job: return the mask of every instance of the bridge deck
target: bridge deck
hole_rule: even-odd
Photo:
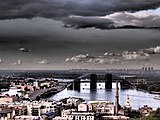
[[[29,94],[29,98],[31,98],[31,100],[35,100],[39,95],[39,97],[45,94],[46,93],[50,93],[48,92],[55,91],[51,93],[54,93],[52,94],[60,92],[66,88],[66,85],[58,85],[58,86],[46,89],[42,89],[34,91],[33,92]]]

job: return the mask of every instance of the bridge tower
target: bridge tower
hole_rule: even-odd
[[[112,74],[108,74],[106,75],[105,76],[105,89],[112,89]]]
[[[95,74],[91,74],[90,77],[90,89],[92,90],[96,90],[97,88],[97,75]]]
[[[81,83],[80,79],[76,79],[76,81],[75,79],[73,84],[74,90],[79,91],[80,91],[80,81]]]

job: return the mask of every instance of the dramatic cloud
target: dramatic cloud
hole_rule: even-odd
[[[122,57],[126,60],[148,60],[150,57],[150,55],[141,51],[142,52],[131,52],[125,51],[122,53]]]
[[[1,0],[0,3],[0,19],[6,19],[27,18],[32,18],[37,17],[48,18],[63,21],[65,25],[65,27],[84,28],[91,27],[102,29],[112,29],[118,26],[116,26],[117,21],[125,21],[125,26],[128,23],[132,23],[129,25],[136,25],[141,26],[145,25],[153,27],[157,27],[157,23],[159,25],[159,21],[160,19],[155,16],[149,16],[145,18],[138,18],[135,16],[128,14],[123,14],[122,12],[126,11],[127,12],[134,12],[142,10],[157,9],[160,5],[160,0],[106,0],[79,0],[81,1],[75,0],[15,0],[17,1],[11,0]],[[114,15],[108,16],[105,15],[108,15],[113,14],[117,12],[120,12],[120,16],[119,14],[115,16]],[[104,16],[106,16],[105,18],[106,19],[100,18]],[[155,23],[152,25],[151,21]],[[109,19],[106,18],[109,17]]]
[[[74,56],[70,58],[66,58],[66,62],[80,63],[84,63],[99,64],[111,64],[116,63],[127,64],[133,61],[147,61],[152,59],[149,59],[154,57],[150,55],[153,54],[160,54],[160,46],[156,46],[158,47],[152,47],[148,49],[139,49],[135,51],[124,51],[121,53],[115,53],[117,52],[113,53],[109,52],[104,53],[104,55],[100,56],[93,56],[95,57],[88,55],[90,54],[81,54]]]
[[[104,56],[108,57],[111,56],[115,57],[119,56],[121,59],[122,57],[121,61],[123,59],[127,61],[132,60],[133,61],[134,60],[138,61],[136,60],[142,60],[140,61],[145,60],[149,60],[151,56],[150,56],[148,52],[145,51],[147,50],[138,50],[133,52],[129,51],[123,51],[123,52],[119,54],[120,53],[107,53],[109,52],[104,53]],[[123,60],[122,64],[128,63],[129,62],[124,62]]]
[[[49,64],[54,62],[49,60],[44,59],[40,61],[36,61],[35,63],[42,64]]]
[[[48,61],[47,60],[43,60],[38,62],[40,64],[48,64]]]
[[[114,26],[117,27],[122,27],[128,25],[130,25],[131,28],[131,26],[135,27],[134,26],[147,28],[151,28],[160,27],[160,16],[158,15],[156,15],[152,13],[148,13],[147,11],[142,11],[144,12],[127,13],[129,12],[120,12],[108,15],[105,17],[103,18],[110,19],[114,22]]]
[[[149,54],[160,54],[160,46],[156,46],[158,47],[153,47],[145,49],[145,51]]]
[[[120,56],[122,54],[116,53],[111,53],[107,52],[103,54],[105,55],[103,56]]]
[[[102,57],[95,57],[91,56],[88,54],[84,55],[86,54],[81,54],[74,56],[70,58],[66,58],[66,62],[73,62],[78,63],[78,62],[82,63],[80,62],[85,63],[100,64],[113,64],[115,62],[119,62],[120,60],[119,59],[111,58],[107,58],[100,56]]]
[[[71,17],[64,19],[65,27],[73,27],[79,29],[77,28],[81,28],[92,27],[102,29],[111,29],[128,28],[160,28],[160,15],[157,15],[153,13],[151,13],[147,11],[142,11],[133,13],[127,12],[118,12],[108,15],[107,15],[104,17],[91,17],[73,16],[69,16]]]
[[[65,20],[64,19],[65,27],[73,27],[77,29],[80,28],[85,28],[92,27],[102,29],[107,29],[112,28],[113,24],[112,20],[108,19],[101,18],[97,17],[88,17],[74,16],[70,16],[70,17]]]
[[[88,54],[80,54],[75,56],[74,56],[70,58],[66,58],[66,62],[71,62],[69,61],[74,62],[86,62],[88,59],[93,58],[95,58],[91,56]]]
[[[75,0],[15,0],[1,0],[0,3],[0,18],[3,19],[23,18],[31,18],[36,17],[55,18],[64,17],[72,15],[85,16],[104,16],[111,13],[115,12],[126,11],[136,11],[149,9],[153,9],[159,7],[160,3],[160,0],[112,0],[83,0],[79,1]]]
[[[94,59],[90,59],[87,61],[85,62],[89,63],[100,64],[112,64],[116,62],[119,62],[121,60],[113,58],[109,59],[105,58],[96,58]]]

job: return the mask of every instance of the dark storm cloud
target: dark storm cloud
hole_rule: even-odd
[[[104,17],[90,17],[74,16],[70,16],[70,17],[65,19],[64,21],[65,27],[72,27],[77,29],[81,28],[85,28],[92,27],[102,29],[127,29],[131,28],[138,29],[136,28],[147,29],[159,29],[160,27],[160,16],[155,14],[147,13],[147,11],[143,12],[128,13],[129,12],[120,12],[108,15]]]
[[[77,29],[81,28],[85,28],[92,27],[102,29],[107,29],[112,28],[113,24],[114,24],[112,20],[108,19],[101,18],[97,17],[83,17],[73,16],[71,17],[67,18],[69,19],[64,20],[65,26],[66,27],[73,27]]]
[[[1,0],[0,3],[0,19],[4,19],[23,18],[31,18],[36,17],[55,18],[53,19],[66,17],[71,15],[86,16],[103,16],[114,12],[125,11],[136,11],[157,8],[160,4],[160,0],[79,0],[81,1],[75,0]]]

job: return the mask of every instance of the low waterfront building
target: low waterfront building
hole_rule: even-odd
[[[88,102],[89,110],[89,111],[93,111],[97,113],[95,114],[103,114],[110,115],[114,115],[115,108],[113,102],[105,101],[90,101]]]
[[[153,113],[153,109],[150,107],[147,106],[149,105],[144,105],[144,107],[139,108],[139,111],[142,116],[149,116],[152,111]]]
[[[28,115],[33,116],[40,116],[40,108],[41,106],[39,102],[35,101],[33,101],[33,102],[28,104],[27,107],[27,111]]]
[[[8,95],[2,96],[1,94],[0,99],[0,103],[9,103],[13,102],[13,97],[12,97]]]
[[[66,104],[68,104],[68,105],[77,107],[80,103],[82,103],[83,100],[78,98],[70,97],[66,100]]]
[[[78,111],[87,111],[85,112],[89,111],[89,108],[87,104],[85,103],[80,103],[78,106]]]
[[[23,84],[23,82],[19,87],[21,92],[22,91],[34,91],[35,90],[33,85],[31,83]]]
[[[15,106],[10,107],[12,106],[7,106],[11,108],[10,109],[14,110],[13,111],[13,115],[19,116],[20,115],[27,115],[27,107],[23,105],[24,106],[18,105],[20,106],[17,105]]]
[[[115,111],[114,106],[114,104],[109,102],[103,101],[98,101],[100,102],[96,101],[91,101],[93,102],[88,102],[88,104],[86,103],[82,103],[78,105],[78,111],[81,112],[79,111],[85,112],[89,111],[94,112],[98,115],[114,115],[114,109]]]
[[[55,115],[56,106],[55,108],[56,104],[57,106],[56,102],[41,101],[37,102],[39,101],[28,102],[30,101],[21,101],[23,102],[19,102],[5,103],[1,104],[0,109],[1,117],[6,118],[15,118],[16,116],[20,116],[16,118],[20,120],[22,120],[18,118],[20,117],[21,118],[26,118],[24,119],[28,120],[26,119],[31,120],[29,116],[37,116],[36,120],[37,119],[39,120],[42,116],[48,120],[48,118],[52,119]]]
[[[51,112],[55,111],[55,105],[52,103],[54,102],[42,101],[37,102],[39,101],[34,101],[30,103],[27,105],[27,111],[28,115],[37,116],[42,116],[40,115],[44,114],[48,112]]]
[[[8,108],[2,108],[0,111],[0,116],[1,120],[8,120],[12,119],[13,115],[13,110]]]
[[[72,112],[71,114],[72,118],[75,118],[75,120],[95,120],[95,113],[93,112]]]
[[[33,83],[33,87],[34,85],[36,89],[39,89],[39,85],[37,80],[36,79]]]
[[[94,120],[95,118],[95,113],[93,112],[77,111],[74,109],[67,109],[69,110],[64,110],[61,112],[61,116],[62,118],[66,118],[68,120]]]
[[[57,85],[58,81],[52,79],[46,78],[48,79],[40,79],[38,83],[40,89],[50,88],[51,87],[55,87]]]
[[[66,110],[62,110],[61,115],[61,117],[66,118],[69,120],[73,120],[73,117],[75,116],[71,115],[73,111],[74,112],[77,110],[73,109],[68,109]]]
[[[110,115],[114,115],[114,109],[115,111],[114,106],[113,104],[100,104],[98,105],[97,105],[96,109],[96,113],[99,114],[105,114]]]

